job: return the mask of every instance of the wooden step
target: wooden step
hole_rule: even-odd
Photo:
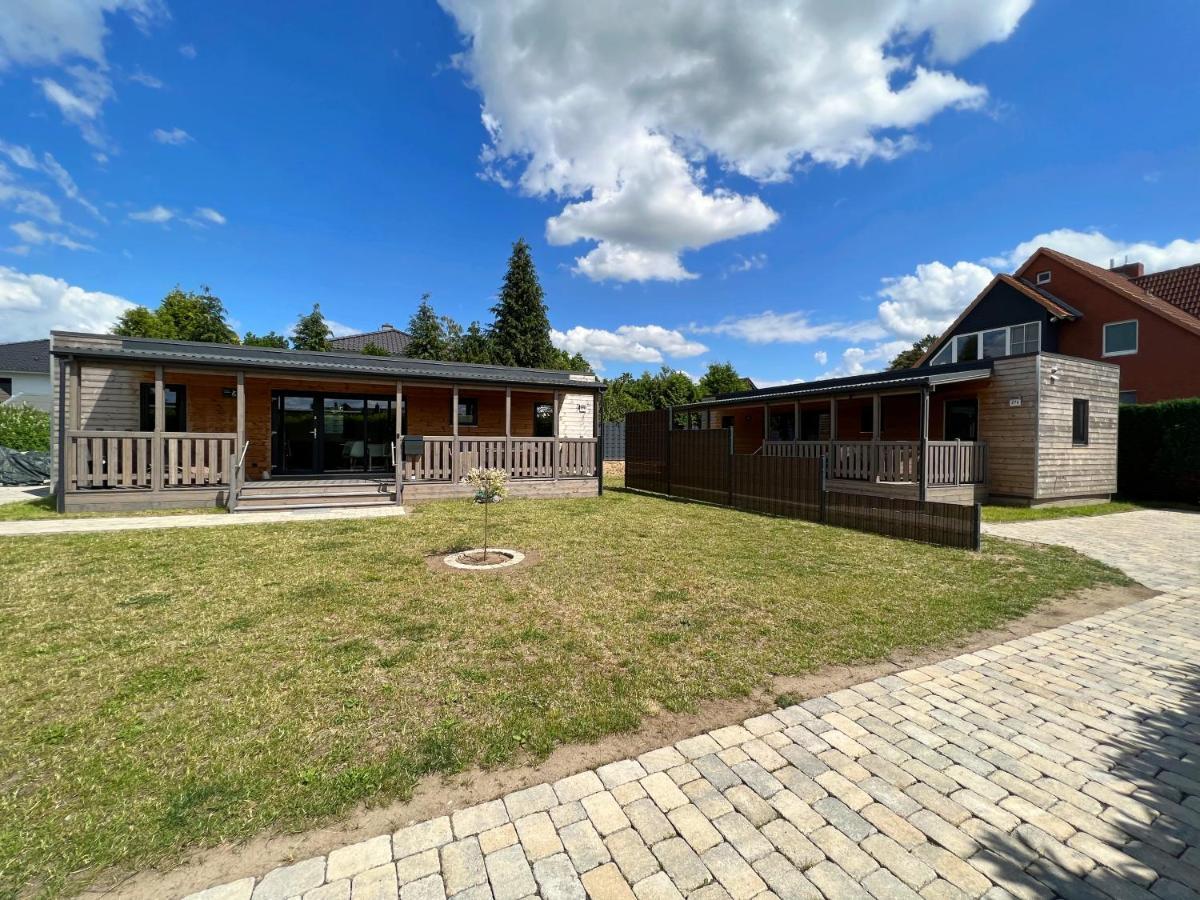
[[[344,489],[324,488],[307,490],[299,489],[293,489],[285,491],[255,491],[244,488],[240,495],[241,500],[257,499],[272,500],[316,498],[371,497],[380,497],[395,493],[393,489],[381,490],[375,486],[365,488],[351,489]]]
[[[316,496],[284,499],[276,498],[239,499],[235,512],[300,510],[301,509],[328,509],[391,506],[395,505],[394,495],[379,494],[353,497],[331,498]]]

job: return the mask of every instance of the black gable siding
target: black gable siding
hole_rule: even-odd
[[[999,281],[990,291],[947,337],[1036,321],[1041,323],[1041,349],[1046,352],[1057,352],[1058,338],[1057,332],[1048,310],[1008,284]],[[944,341],[937,346],[939,350]]]

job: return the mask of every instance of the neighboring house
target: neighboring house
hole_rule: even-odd
[[[360,351],[372,344],[386,351],[392,356],[405,356],[411,337],[405,332],[400,330],[389,324],[385,323],[377,331],[332,338],[330,344],[332,350],[351,351]]]
[[[352,352],[316,352],[60,332],[51,333],[55,388],[52,426],[60,509],[104,509],[228,505],[238,509],[395,503],[470,493],[459,481],[471,466],[496,467],[509,471],[513,496],[593,496],[599,491],[598,406],[603,384],[592,374],[369,356]]]
[[[997,275],[929,349],[918,365],[935,366],[984,358],[995,358],[1037,350],[1112,363],[1120,367],[1120,398],[1122,403],[1145,403],[1200,394],[1200,265],[1146,275],[1140,263],[1105,269],[1043,247],[1035,252],[1013,275]]]
[[[675,408],[676,420],[693,428],[728,428],[734,452],[769,456],[826,458],[826,483],[831,489],[872,495],[962,503],[989,501],[1028,505],[1103,501],[1116,490],[1118,368],[1114,365],[1039,351],[1035,340],[1028,350],[1023,327],[1012,339],[1019,354],[740,392]]]
[[[0,404],[13,403],[26,403],[45,411],[49,411],[51,390],[49,340],[36,340],[0,344]]]

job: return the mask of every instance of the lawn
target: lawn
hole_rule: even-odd
[[[508,501],[494,510],[494,543],[536,552],[537,565],[501,574],[451,574],[430,569],[424,555],[477,543],[479,511],[462,502],[426,505],[405,518],[20,538],[0,541],[0,887],[0,892],[60,895],[150,864],[170,865],[188,850],[273,829],[303,829],[331,819],[360,803],[404,799],[422,775],[541,758],[557,745],[635,728],[652,709],[689,710],[705,699],[745,695],[776,674],[799,675],[823,665],[877,659],[897,649],[934,646],[1028,611],[1043,599],[1093,585],[1126,583],[1121,575],[1068,550],[985,539],[982,554],[910,543],[805,523],[612,491],[595,500]]]
[[[1143,509],[1144,505],[1128,502],[1112,501],[1103,503],[1074,506],[1033,508],[1027,507],[985,505],[982,510],[982,521],[1000,523],[1045,520],[1106,515]]]
[[[0,504],[0,521],[16,521],[105,517],[178,515],[185,514],[226,513],[224,508],[217,507],[153,510],[139,510],[108,512],[78,512],[61,514],[56,511],[56,501],[54,497],[45,497],[37,499]]]

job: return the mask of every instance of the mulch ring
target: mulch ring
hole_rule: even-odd
[[[525,569],[540,562],[540,555],[535,551],[523,550],[524,558],[518,562],[499,568],[459,568],[447,564],[446,557],[460,551],[441,551],[426,556],[425,560],[430,569],[438,573],[460,575],[501,575]],[[490,552],[488,562],[501,562],[507,559],[499,554]]]

